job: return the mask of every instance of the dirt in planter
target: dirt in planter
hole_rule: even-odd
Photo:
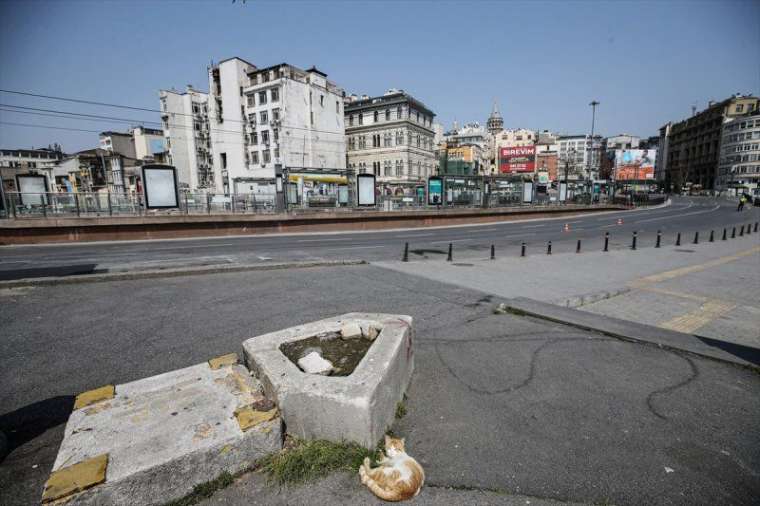
[[[297,366],[300,358],[314,351],[318,352],[324,359],[330,361],[334,368],[331,376],[347,376],[351,374],[370,348],[373,342],[362,337],[345,340],[341,339],[339,333],[335,332],[310,337],[302,340],[281,344],[280,351]]]

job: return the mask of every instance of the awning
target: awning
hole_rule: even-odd
[[[314,181],[324,183],[328,183],[347,184],[347,178],[344,176],[330,175],[308,174],[294,174],[290,173],[288,177],[289,182],[298,182],[299,178],[301,178],[305,181]]]

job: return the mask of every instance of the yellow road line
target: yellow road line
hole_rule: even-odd
[[[688,274],[705,270],[709,268],[721,265],[738,260],[744,257],[760,252],[760,246],[729,256],[719,258],[705,263],[676,269],[644,277],[629,283],[629,286],[636,288],[646,284],[661,282]]]
[[[640,286],[636,289],[643,291],[656,293],[695,301],[704,303],[712,299],[707,297],[690,294],[653,286]]]
[[[704,326],[719,317],[733,310],[737,305],[717,300],[712,300],[704,303],[696,310],[665,322],[658,325],[658,327],[686,333],[691,333]]]

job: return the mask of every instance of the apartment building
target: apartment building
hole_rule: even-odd
[[[14,192],[18,191],[16,179],[16,175],[41,175],[46,177],[48,191],[55,192],[54,168],[66,155],[59,149],[0,149],[0,181],[3,186],[3,190],[7,192]]]
[[[179,185],[183,190],[205,190],[216,191],[216,184],[211,153],[210,126],[208,116],[208,94],[194,89],[189,85],[185,91],[165,90],[159,91],[161,116],[167,154],[165,162],[176,167]]]
[[[717,190],[735,193],[747,192],[755,196],[760,196],[760,113],[756,113],[734,118],[724,124],[721,145],[718,175],[716,186]]]
[[[559,172],[563,173],[567,164],[568,172],[568,180],[580,180],[597,179],[600,171],[601,154],[603,145],[603,137],[595,135],[592,143],[590,135],[586,134],[580,135],[567,135],[559,136],[557,140]]]
[[[721,136],[724,123],[738,117],[756,112],[760,103],[760,99],[752,96],[738,94],[719,102],[710,102],[706,109],[685,120],[667,125],[660,129],[660,149],[667,146],[667,158],[661,157],[657,173],[664,181],[664,185],[667,190],[678,192],[693,187],[703,190],[712,190],[716,188],[720,155]]]
[[[435,113],[424,104],[402,90],[390,89],[382,96],[374,97],[353,95],[347,98],[345,108],[345,129],[348,146],[347,155],[349,168],[361,173],[371,173],[375,175],[378,183],[387,192],[400,193],[422,183],[427,177],[434,175],[436,166],[433,121]]]
[[[301,172],[332,172],[346,169],[346,147],[344,117],[344,91],[328,79],[326,74],[315,67],[304,70],[285,63],[269,67],[251,70],[247,74],[247,85],[244,89],[245,137],[247,169],[243,174],[238,173],[234,181],[248,185],[251,191],[273,192],[275,174],[283,170],[290,174]]]

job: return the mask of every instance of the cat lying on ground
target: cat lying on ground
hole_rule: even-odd
[[[418,494],[424,483],[424,472],[419,463],[405,452],[403,439],[393,438],[385,435],[385,454],[379,462],[379,466],[371,469],[369,458],[365,458],[363,464],[358,471],[362,482],[378,497],[387,501],[400,501],[412,498]]]

